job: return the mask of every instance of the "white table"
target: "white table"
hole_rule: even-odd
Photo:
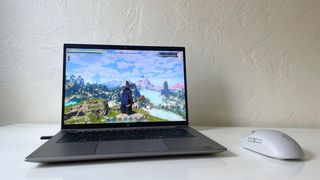
[[[255,128],[242,128],[200,127],[197,128],[204,134],[228,148],[227,152],[214,155],[204,156],[173,157],[151,158],[123,160],[109,160],[85,162],[53,164],[53,165],[24,162],[24,158],[43,143],[45,143],[38,138],[43,135],[52,135],[59,131],[60,125],[56,124],[16,124],[0,127],[0,140],[1,144],[0,153],[0,180],[17,179],[36,179],[73,180],[90,179],[94,180],[137,179],[146,179],[150,180],[155,179],[164,180],[173,179],[177,180],[182,179],[193,179],[197,180],[208,179],[312,179],[320,179],[319,175],[320,167],[320,146],[319,142],[320,134],[320,129],[278,129],[291,136],[298,141],[305,151],[306,157],[304,161],[284,161],[273,159],[251,152],[240,147],[239,139]]]

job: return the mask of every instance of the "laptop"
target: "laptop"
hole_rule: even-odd
[[[225,147],[215,142],[189,126],[187,94],[185,47],[133,46],[109,45],[75,44],[64,44],[63,53],[63,69],[61,131],[54,136],[24,159],[29,162],[56,162],[127,158],[200,154],[208,154],[226,151]]]

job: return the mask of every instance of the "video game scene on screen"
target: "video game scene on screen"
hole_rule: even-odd
[[[186,121],[185,85],[184,76],[183,52],[177,51],[148,51],[92,49],[67,49],[66,62],[66,71],[64,97],[64,124],[87,124],[110,123],[158,122],[173,121]]]

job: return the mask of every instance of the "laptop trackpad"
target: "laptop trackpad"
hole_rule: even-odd
[[[168,150],[167,146],[164,144],[162,140],[157,140],[154,139],[150,140],[135,140],[115,141],[107,141],[99,142],[95,154],[107,154],[122,153],[141,152],[146,152],[163,151]]]

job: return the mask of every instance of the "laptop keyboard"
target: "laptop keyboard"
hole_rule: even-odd
[[[103,131],[99,130],[93,131],[73,132],[67,133],[59,140],[56,142],[60,143],[81,142],[104,141],[122,140],[145,139],[152,139],[173,138],[177,138],[194,137],[193,135],[186,130],[182,128],[151,128],[149,129],[137,129],[115,130],[111,130]]]

